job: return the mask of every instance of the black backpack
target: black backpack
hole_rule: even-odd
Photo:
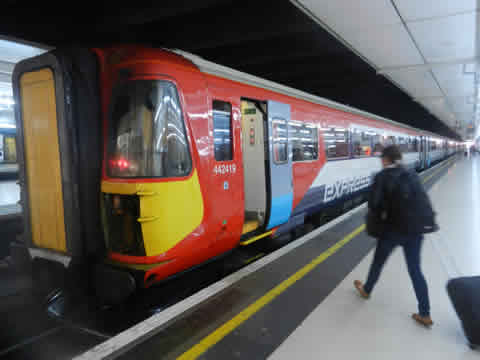
[[[391,174],[391,178],[387,182],[387,195],[388,201],[387,210],[388,222],[395,227],[397,231],[406,234],[423,234],[437,231],[439,228],[435,221],[435,215],[429,198],[417,174],[402,168],[397,168],[397,170]]]

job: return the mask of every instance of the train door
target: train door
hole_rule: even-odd
[[[426,160],[427,144],[425,136],[421,136],[420,141],[420,167],[421,169],[425,169],[426,167]]]
[[[253,231],[263,226],[266,217],[267,203],[266,163],[268,159],[265,155],[267,142],[265,135],[266,113],[266,107],[264,103],[246,100],[241,100],[242,127],[242,144],[244,179],[244,204],[245,218],[242,233],[245,234]]]
[[[241,106],[242,112],[242,125],[245,209],[245,219],[243,229],[243,234],[251,232],[260,228],[267,230],[287,222],[291,214],[293,198],[292,165],[291,148],[288,142],[288,126],[290,119],[290,105],[284,104],[272,101],[262,102],[247,100],[242,100]]]
[[[64,214],[61,167],[58,134],[57,112],[54,77],[52,70],[46,68],[41,70],[22,74],[20,81],[21,103],[23,122],[23,127],[26,164],[26,170],[30,210],[30,218],[32,233],[32,241],[36,246],[66,253],[66,234]]]
[[[270,199],[270,208],[268,221],[266,229],[271,229],[279,225],[286,223],[291,215],[293,198],[292,158],[288,138],[288,131],[290,119],[290,105],[271,101],[267,101],[268,117],[269,161],[270,178],[269,176],[271,194]]]

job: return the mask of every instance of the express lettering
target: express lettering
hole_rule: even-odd
[[[348,179],[340,180],[334,183],[335,184],[326,185],[325,188],[324,202],[329,202],[343,197],[358,191],[367,187],[370,185],[373,175],[367,175],[369,176],[356,177]]]

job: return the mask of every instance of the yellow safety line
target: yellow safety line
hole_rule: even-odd
[[[234,317],[219,327],[187,351],[176,358],[179,360],[191,360],[196,359],[217,343],[269,303],[298,281],[339,250],[365,229],[366,225],[363,224],[342,239],[295,273],[246,308]],[[443,165],[423,181],[424,183],[450,163]]]
[[[257,255],[252,257],[245,261],[245,264],[248,264],[264,256],[265,254],[263,253],[261,253]]]
[[[424,184],[425,183],[431,178],[436,175],[439,171],[446,167],[455,161],[455,159],[451,159],[453,160],[450,160],[446,163],[442,165],[430,175],[424,179],[422,180]]]
[[[268,292],[237,315],[225,323],[177,358],[181,360],[191,359],[195,359],[201,355],[252,316],[291,286],[310,272],[332,255],[334,254],[351,240],[365,229],[365,223],[337,243],[321,254],[311,262]]]

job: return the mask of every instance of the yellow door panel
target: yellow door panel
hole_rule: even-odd
[[[21,103],[22,108],[25,151],[26,173],[28,184],[31,229],[33,242],[36,246],[66,253],[66,242],[61,171],[59,151],[55,88],[53,72],[49,69],[43,69],[38,71],[22,74],[20,81]]]

